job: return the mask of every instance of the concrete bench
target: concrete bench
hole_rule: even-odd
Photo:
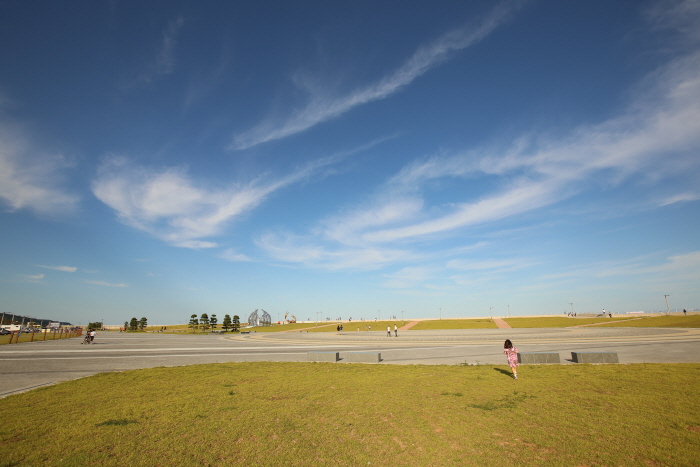
[[[339,359],[339,352],[307,352],[308,361],[313,362],[337,362]]]
[[[618,356],[616,352],[611,352],[606,351],[602,352],[571,352],[572,361],[576,363],[619,363]]]
[[[553,352],[519,352],[518,355],[518,363],[523,364],[560,364],[560,357],[559,353]]]
[[[347,355],[347,362],[368,363],[381,363],[381,353],[377,352],[349,352]]]

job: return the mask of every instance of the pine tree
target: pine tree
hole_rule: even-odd
[[[232,331],[238,331],[240,328],[240,319],[238,315],[234,315],[233,317],[232,324]]]
[[[208,315],[204,313],[199,317],[200,327],[201,329],[206,332],[209,328],[210,323]]]
[[[192,314],[189,323],[188,327],[190,327],[193,331],[198,328],[199,322],[196,314]]]
[[[139,322],[139,328],[142,332],[144,330],[147,325],[147,318],[143,316]]]
[[[224,317],[222,325],[224,332],[226,332],[230,329],[232,324],[230,315],[228,314],[227,313]]]
[[[137,331],[138,329],[139,321],[134,317],[133,316],[129,324],[129,330],[132,331]]]
[[[218,322],[217,318],[215,314],[212,314],[210,320],[210,322],[212,330],[215,330]]]

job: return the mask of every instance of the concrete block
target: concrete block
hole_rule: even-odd
[[[616,352],[571,352],[572,357],[572,361],[576,363],[619,363],[618,356]]]
[[[339,352],[307,352],[308,361],[313,362],[337,362],[339,359]]]
[[[560,364],[560,357],[559,353],[553,352],[519,352],[518,355],[518,363],[523,364]]]
[[[347,362],[370,363],[381,363],[381,353],[377,352],[349,352]]]

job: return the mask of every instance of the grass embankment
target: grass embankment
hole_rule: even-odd
[[[549,328],[554,327],[559,328],[595,324],[599,326],[610,327],[666,327],[693,328],[700,327],[700,315],[690,315],[686,316],[680,316],[620,317],[613,316],[613,318],[580,318],[558,317],[509,318],[503,320],[513,328]]]
[[[38,332],[34,333],[24,332],[18,338],[16,334],[12,335],[0,335],[0,345],[9,344],[10,342],[10,338],[12,338],[12,344],[30,342],[35,342],[64,339],[83,339],[84,335],[80,336],[75,336],[75,333],[65,333],[61,334],[60,332],[55,333],[51,332]]]
[[[513,328],[560,328],[592,324],[604,323],[615,320],[634,320],[630,323],[637,322],[636,317],[594,318],[578,318],[559,316],[541,317],[505,318],[504,321]],[[623,324],[625,327],[627,324]]]
[[[700,364],[647,365],[522,366],[517,381],[510,378],[505,366],[427,366],[291,363],[264,362],[216,364],[107,373],[7,397],[3,402],[0,442],[4,447],[0,466],[68,465],[137,466],[175,465],[185,466],[258,465],[262,466],[391,465],[409,466],[598,465],[698,465],[700,461],[700,398],[695,394],[700,383]]]
[[[493,329],[497,328],[496,324],[492,321],[488,319],[446,319],[442,320],[426,320],[422,321],[410,328],[413,330],[439,330],[462,329]]]
[[[700,315],[694,315],[682,316],[668,316],[648,317],[628,322],[620,322],[616,323],[614,322],[603,324],[600,326],[611,327],[663,327],[686,328],[700,328]]]

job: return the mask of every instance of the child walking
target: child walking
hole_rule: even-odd
[[[517,372],[518,358],[517,356],[518,352],[509,339],[507,339],[504,344],[504,352],[507,356],[508,362],[513,372],[514,379],[517,379]]]

